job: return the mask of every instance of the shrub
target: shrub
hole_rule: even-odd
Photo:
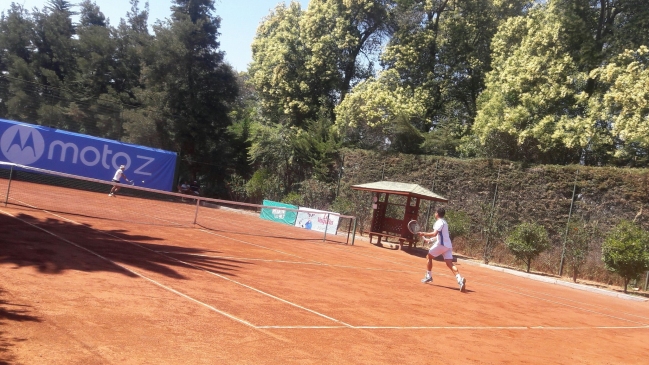
[[[528,274],[530,271],[531,261],[542,252],[548,249],[550,245],[548,235],[545,227],[535,223],[521,223],[514,228],[505,241],[507,247],[517,259],[521,260],[526,264]]]
[[[608,234],[602,247],[602,259],[607,269],[620,275],[624,281],[624,292],[627,293],[627,286],[630,280],[636,278],[645,271],[649,270],[649,234],[632,222],[628,221],[622,221]]]
[[[470,231],[471,225],[471,221],[469,216],[465,212],[448,210],[445,215],[445,219],[449,222],[449,232],[451,240],[468,235]]]
[[[566,265],[572,269],[572,276],[573,282],[576,282],[580,270],[587,259],[591,249],[591,243],[596,234],[596,230],[594,226],[591,226],[582,221],[577,220],[570,223],[568,226],[565,249],[564,260],[565,265]]]

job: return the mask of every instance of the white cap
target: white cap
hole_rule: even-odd
[[[125,169],[125,165],[120,165],[120,169]]]

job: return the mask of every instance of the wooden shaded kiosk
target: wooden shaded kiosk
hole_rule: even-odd
[[[355,190],[372,192],[372,206],[373,212],[371,226],[369,234],[370,244],[375,235],[379,240],[375,243],[380,245],[382,237],[398,239],[401,247],[406,241],[411,248],[416,239],[413,234],[408,230],[407,225],[409,221],[418,219],[420,206],[422,200],[426,200],[447,203],[447,199],[430,191],[416,184],[383,181],[357,185],[350,187]],[[400,197],[401,202],[390,202],[390,195]],[[389,211],[392,216],[385,216]],[[389,206],[394,209],[388,210]]]

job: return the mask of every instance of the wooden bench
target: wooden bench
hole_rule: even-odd
[[[369,235],[370,242],[372,245],[372,236],[377,236],[378,240],[376,244],[380,244],[383,237],[396,239],[399,241],[399,245],[402,247],[404,242],[408,242],[408,246],[411,248],[414,241],[406,238],[389,234],[385,233],[375,232],[371,232],[370,230]]]

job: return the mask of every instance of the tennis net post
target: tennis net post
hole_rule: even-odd
[[[8,182],[4,206],[7,207],[10,190],[13,173],[13,164],[10,168],[10,170]]]

